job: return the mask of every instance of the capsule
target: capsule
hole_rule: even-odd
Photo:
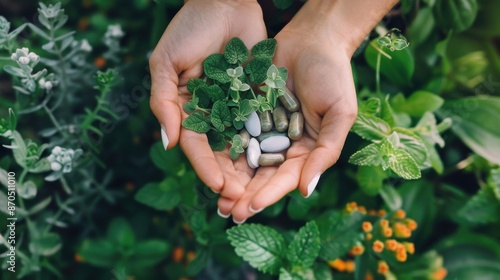
[[[250,140],[250,135],[247,130],[243,128],[239,133],[240,137],[241,137],[242,143],[243,148],[247,148]]]
[[[267,111],[261,112],[260,111],[259,115],[261,126],[261,131],[263,132],[267,132],[272,130],[273,126],[273,122],[271,112],[270,110],[265,110]]]
[[[269,166],[273,166],[282,164],[285,160],[285,156],[283,154],[277,153],[264,153],[259,156],[259,158],[258,162],[260,166],[265,166],[263,167]]]
[[[275,136],[287,136],[287,134],[282,132],[278,132],[275,130],[271,130],[273,131],[263,133],[257,137],[257,139],[260,143],[261,142],[268,138]]]
[[[276,107],[273,112],[273,116],[274,124],[275,127],[278,132],[286,132],[288,128],[289,124],[289,122],[284,108],[282,107]]]
[[[299,110],[300,106],[300,104],[296,97],[291,92],[288,88],[285,87],[284,90],[284,94],[278,97],[280,101],[286,109],[290,112],[295,112]]]
[[[292,114],[290,118],[290,122],[288,132],[288,137],[293,140],[299,140],[302,136],[303,135],[304,119],[303,114],[299,112],[296,112]]]

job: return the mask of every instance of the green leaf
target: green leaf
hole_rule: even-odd
[[[187,114],[191,114],[195,112],[198,108],[198,104],[199,100],[198,97],[194,96],[193,96],[191,100],[185,103],[184,102],[183,109]]]
[[[25,199],[31,199],[35,197],[37,193],[37,187],[33,181],[30,180],[25,182],[21,185],[17,185],[17,194],[21,197]]]
[[[383,182],[386,177],[386,174],[381,167],[377,166],[359,166],[356,175],[357,182],[363,192],[371,196],[377,195],[382,187]]]
[[[442,1],[437,1],[433,8],[434,16],[439,27],[440,27],[447,31],[452,30],[457,33],[465,30],[469,28],[474,22],[476,18],[478,10],[478,5],[476,0],[440,0]]]
[[[294,0],[273,0],[273,2],[276,8],[284,10],[288,8],[293,4]]]
[[[498,168],[490,171],[490,174],[488,178],[488,184],[492,189],[497,199],[500,201],[500,168]]]
[[[225,48],[224,52],[224,56],[229,64],[239,64],[241,65],[244,62],[248,60],[248,50],[242,40],[236,37],[233,37],[228,43]]]
[[[381,165],[384,161],[384,160],[381,155],[379,146],[374,143],[367,146],[353,154],[349,159],[349,163],[362,166],[376,166]]]
[[[394,172],[399,176],[406,180],[419,179],[421,176],[421,172],[416,162],[409,153],[405,151],[400,149],[396,149],[391,153],[387,155],[387,163],[390,169]]]
[[[118,218],[114,218],[108,228],[107,234],[108,240],[114,241],[114,244],[120,246],[120,248],[130,248],[134,245],[135,241],[135,235],[129,223],[124,218],[120,217]]]
[[[395,122],[396,117],[390,104],[389,103],[389,95],[388,95],[382,100],[381,105],[381,112],[380,110],[381,119],[382,119],[387,122],[387,124],[391,127],[395,127],[396,125],[396,120]]]
[[[383,120],[379,118],[372,115],[362,114],[364,113],[359,113],[353,126],[351,129],[351,131],[357,134],[364,139],[369,140],[380,140],[386,137],[390,134],[391,128],[389,124]]]
[[[404,99],[398,103],[392,102],[394,109],[398,111],[407,113],[411,116],[415,117],[419,117],[423,116],[427,112],[433,112],[439,109],[444,103],[444,99],[437,95],[426,91],[419,90],[413,93],[408,99],[404,100]]]
[[[179,148],[168,149],[166,152],[161,141],[159,141],[152,146],[149,153],[150,158],[156,167],[161,170],[168,174],[172,175],[176,174],[181,170],[186,167],[182,164],[178,164],[181,160],[181,153]]]
[[[116,247],[110,241],[106,240],[85,240],[82,244],[79,250],[79,254],[85,262],[95,266],[107,268],[113,268],[119,257]]]
[[[196,93],[195,92],[198,88],[206,86],[206,84],[202,79],[198,78],[193,78],[195,79],[190,79],[187,84],[187,90],[192,94]]]
[[[226,140],[223,134],[219,132],[211,130],[212,131],[207,132],[207,135],[209,144],[213,151],[223,151],[226,147]]]
[[[287,255],[289,261],[291,262],[292,266],[298,266],[304,269],[309,268],[313,265],[315,260],[318,255],[320,248],[320,235],[319,230],[315,222],[311,221],[306,224],[305,226],[301,227],[299,231],[294,237],[288,248]]]
[[[148,183],[137,192],[135,196],[135,200],[158,210],[167,210],[172,209],[180,203],[181,199],[181,195],[179,192],[179,185],[176,179],[172,177],[169,177],[160,183]]]
[[[388,185],[384,185],[380,191],[380,194],[386,204],[390,209],[394,211],[402,208],[402,199],[399,193],[392,186]]]
[[[381,74],[390,81],[398,85],[406,85],[410,83],[415,67],[414,58],[408,47],[400,51],[391,52],[388,48],[378,45],[377,39],[373,39],[365,50],[365,57],[369,65],[374,69],[376,69],[378,52],[373,46],[374,43],[379,48],[380,48],[392,58],[390,59],[383,55],[381,56],[380,69]]]
[[[274,56],[277,44],[276,40],[272,38],[258,42],[256,45],[255,44],[251,51],[252,56],[256,58],[266,58],[270,59]],[[269,66],[265,68],[267,72],[267,69]]]
[[[214,103],[220,100],[224,100],[226,97],[222,89],[217,85],[212,85],[207,88],[211,101]]]
[[[210,130],[210,126],[208,122],[206,120],[202,112],[195,112],[182,121],[182,125],[186,128],[199,133],[205,133],[209,131]]]
[[[488,120],[500,120],[500,97],[490,96],[475,96],[454,100],[446,101],[442,109],[438,110],[438,115],[442,118],[450,117],[453,121],[452,131],[472,150],[483,157],[496,164],[500,164],[500,148],[500,126],[493,121],[485,121]]]
[[[499,221],[500,213],[500,204],[491,188],[483,188],[476,193],[458,212],[458,216],[463,219],[470,223],[475,224],[483,224],[495,222]]]
[[[54,254],[60,250],[62,246],[62,242],[60,237],[57,233],[44,233],[36,237],[30,242],[29,247],[30,252],[36,255],[46,256],[50,256]]]
[[[423,43],[428,39],[435,29],[436,23],[432,11],[430,7],[424,7],[419,9],[418,13],[416,13],[415,17],[412,23],[408,29],[408,36],[412,45],[413,46],[417,46]]]
[[[305,218],[311,208],[315,206],[319,198],[319,194],[317,192],[313,192],[307,199],[302,196],[298,190],[296,190],[290,193],[290,200],[287,206],[287,212],[291,219],[300,219]]]
[[[372,97],[368,99],[359,103],[359,113],[362,113],[368,115],[373,115],[379,112],[381,104],[381,102],[379,98]]]
[[[396,146],[394,144],[394,148],[403,150],[409,153],[410,155],[415,161],[421,169],[427,168],[430,166],[430,162],[428,160],[428,154],[427,149],[422,139],[417,135],[411,131],[403,128],[395,128],[393,133],[397,134],[399,140]]]
[[[255,84],[262,84],[267,78],[267,72],[268,68],[272,65],[272,62],[270,58],[266,57],[257,57],[248,62],[248,63],[245,67],[245,71],[249,76],[250,81]]]
[[[231,79],[228,75],[226,71],[231,66],[226,60],[223,54],[212,54],[203,62],[204,72],[206,76],[221,83],[227,83],[231,81]]]
[[[191,261],[186,269],[188,276],[195,276],[199,274],[207,265],[209,261],[211,256],[211,251],[207,248],[203,248],[199,250],[197,250],[195,259]]]
[[[224,131],[226,127],[226,126],[230,126],[232,123],[231,113],[228,107],[224,101],[218,101],[213,104],[212,111],[210,117],[212,123],[215,128],[220,132]]]
[[[167,255],[170,249],[170,245],[166,242],[161,240],[150,239],[152,240],[143,241],[136,244],[132,256],[129,260],[129,264],[139,268],[150,267],[157,264],[164,259]]]
[[[253,267],[262,272],[277,275],[282,267],[285,256],[285,241],[279,233],[273,229],[259,224],[245,224],[233,227],[227,231],[229,240],[231,241],[231,244],[235,249],[236,254],[241,257]]]
[[[360,231],[363,219],[363,215],[357,211],[355,212],[343,214],[339,212],[333,212],[325,214],[316,220],[317,225],[320,233],[321,247],[319,254],[320,257],[326,260],[334,260],[344,255],[355,245],[363,239],[363,235]]]

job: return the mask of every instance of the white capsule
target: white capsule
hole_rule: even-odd
[[[270,153],[275,153],[280,152],[285,150],[289,147],[291,143],[289,138],[285,136],[274,136],[268,138],[264,140],[260,143],[260,147],[263,152]]]
[[[251,138],[246,151],[247,162],[250,168],[254,169],[259,167],[259,158],[261,154],[261,152],[258,141],[255,138]]]
[[[259,117],[256,112],[252,112],[248,117],[247,121],[245,123],[245,127],[248,132],[249,133],[254,137],[256,137],[260,135],[261,133],[261,125]]]

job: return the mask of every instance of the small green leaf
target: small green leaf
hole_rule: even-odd
[[[296,190],[290,193],[290,200],[287,206],[287,212],[291,219],[302,219],[306,217],[310,209],[315,206],[320,196],[318,192],[313,192],[307,199],[302,196],[298,190]]]
[[[120,217],[112,220],[108,228],[107,233],[107,239],[113,241],[115,245],[119,245],[121,249],[130,248],[134,245],[135,241],[135,235],[129,223],[124,218]]]
[[[391,127],[395,127],[396,125],[396,120],[395,122],[396,117],[393,111],[393,109],[389,103],[389,95],[388,95],[382,100],[381,105],[381,112],[380,110],[381,119],[382,119],[387,122],[387,124]]]
[[[205,133],[209,131],[210,130],[210,126],[207,122],[202,112],[196,112],[189,116],[182,122],[182,126],[193,131],[200,133]]]
[[[380,48],[392,58],[390,59],[383,55],[381,56],[380,69],[381,74],[394,83],[398,85],[407,85],[411,81],[415,68],[415,64],[413,55],[409,48],[406,48],[400,51],[391,52],[388,48],[380,46],[376,41],[378,39],[373,39],[365,50],[365,57],[370,67],[376,70],[377,64],[377,58],[379,51],[373,47],[374,43],[380,50]]]
[[[395,211],[402,208],[402,199],[399,193],[392,186],[388,185],[384,185],[380,191],[380,194],[386,204],[391,210]]]
[[[247,60],[248,58],[248,50],[242,40],[236,37],[233,37],[228,43],[225,48],[224,55],[228,63],[233,64],[241,64]]]
[[[259,42],[252,48],[251,53],[253,57],[258,58],[269,58],[269,59],[273,57],[275,53],[277,42],[275,39],[271,38]],[[269,66],[265,68],[267,69]]]
[[[373,143],[374,144],[370,144],[362,149],[353,154],[349,159],[349,163],[362,166],[377,166],[382,164],[384,160],[382,158],[379,146],[377,144]]]
[[[386,137],[390,134],[391,128],[389,124],[383,120],[377,117],[370,115],[359,113],[355,122],[351,130],[353,132],[357,134],[364,139],[369,140],[380,140]]]
[[[150,239],[152,240],[143,241],[136,244],[134,249],[133,254],[129,261],[130,264],[140,268],[149,267],[155,265],[164,259],[167,255],[170,249],[170,245],[166,242],[161,240]]]
[[[210,117],[212,125],[220,132],[224,131],[226,127],[226,126],[230,126],[232,122],[231,113],[228,107],[224,101],[218,101],[213,104],[212,111]]]
[[[79,254],[85,262],[99,267],[112,268],[118,260],[119,257],[116,246],[107,240],[85,240],[82,244],[79,250]]]
[[[419,179],[421,176],[421,172],[418,165],[408,152],[400,149],[395,149],[393,152],[387,155],[387,164],[391,170],[404,179],[408,180]]]
[[[191,100],[185,103],[184,102],[183,109],[187,114],[191,114],[195,112],[197,110],[198,106],[198,101],[199,101],[198,97],[194,96],[193,96]]]
[[[359,113],[362,113],[368,115],[373,115],[379,112],[381,104],[381,102],[379,98],[372,97],[364,101],[360,102],[359,107]]]
[[[44,233],[39,236],[32,239],[29,245],[30,252],[37,255],[46,256],[50,256],[54,254],[62,248],[62,242],[60,237],[57,233]]]
[[[226,145],[226,141],[224,136],[225,135],[221,133],[216,131],[210,130],[212,131],[207,132],[207,135],[209,144],[213,151],[222,151],[225,149]]]
[[[257,57],[253,59],[246,65],[244,70],[249,76],[251,82],[257,84],[262,84],[267,78],[267,71],[268,69],[272,64],[271,58],[262,56],[261,57]]]
[[[478,5],[476,0],[442,0],[436,2],[433,8],[434,16],[439,27],[440,27],[447,31],[452,30],[457,33],[465,30],[469,28],[474,22],[476,18],[478,10]]]
[[[499,221],[500,213],[500,204],[491,188],[484,188],[480,190],[459,210],[458,215],[460,218],[465,220],[470,223],[475,224],[483,224],[495,222]]]
[[[428,154],[427,149],[422,139],[417,135],[411,131],[403,128],[395,128],[393,133],[397,134],[399,139],[398,144],[393,147],[396,149],[401,149],[409,153],[411,157],[412,157],[419,166],[422,169],[430,167],[430,163],[428,159]]]
[[[160,183],[148,183],[137,192],[135,196],[135,200],[158,210],[167,210],[172,209],[180,203],[181,199],[181,195],[178,190],[179,190],[179,185],[177,181],[174,177],[169,177]]]
[[[31,199],[35,197],[37,193],[37,187],[33,181],[29,180],[30,181],[27,181],[23,184],[22,185],[18,185],[17,192],[17,194],[21,197],[25,199]]]
[[[203,63],[204,71],[206,76],[217,81],[221,83],[227,83],[231,81],[231,79],[228,75],[226,71],[231,66],[226,60],[223,54],[211,54]]]
[[[284,263],[283,263],[285,256],[285,240],[275,229],[258,224],[245,224],[233,227],[227,231],[228,238],[235,249],[236,254],[241,257],[253,267],[262,272],[277,275]]]
[[[199,78],[189,79],[187,86],[187,90],[192,94],[195,93],[196,90],[201,87],[206,86],[206,83],[201,79]]]
[[[211,101],[214,103],[220,100],[224,100],[225,99],[225,95],[222,89],[217,85],[212,85],[208,87],[208,91]]]
[[[287,256],[293,267],[294,266],[299,266],[305,269],[309,268],[313,265],[315,260],[318,255],[320,248],[320,235],[319,230],[315,222],[311,221],[301,228],[300,228],[299,232],[295,235],[293,240],[288,247]]]
[[[377,166],[359,166],[356,175],[357,182],[363,192],[371,196],[377,195],[382,187],[384,179],[386,178],[386,174],[381,167]]]
[[[440,108],[444,104],[444,99],[437,95],[426,91],[422,91],[420,90],[413,93],[408,99],[404,100],[404,96],[398,103],[392,102],[391,102],[395,110],[407,113],[411,116],[415,117],[419,117],[423,116],[427,112],[433,112]]]

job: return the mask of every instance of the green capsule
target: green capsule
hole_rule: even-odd
[[[288,88],[285,87],[284,90],[284,94],[278,97],[280,101],[289,112],[295,112],[299,110],[300,106],[300,104],[296,97],[291,92]]]
[[[299,112],[296,112],[292,114],[290,118],[290,122],[288,132],[288,137],[293,140],[299,140],[302,136],[303,135],[304,119],[303,114]]]
[[[275,136],[287,136],[287,134],[282,132],[278,132],[275,130],[271,130],[273,131],[263,133],[257,137],[257,139],[259,143],[263,141],[268,138]]]
[[[276,107],[273,112],[273,117],[274,123],[276,130],[280,132],[284,132],[287,131],[289,124],[289,122],[284,108],[282,107]]]
[[[263,112],[259,112],[259,116],[261,125],[261,130],[262,132],[266,132],[271,131],[273,127],[273,123],[272,119],[271,112],[270,110],[267,110]]]
[[[243,148],[247,148],[250,140],[250,135],[247,131],[247,130],[243,128],[239,133],[240,136],[242,140],[242,144]]]
[[[277,153],[264,153],[259,156],[259,160],[258,161],[260,166],[265,166],[263,167],[269,166],[273,166],[282,164],[285,160],[285,156],[283,154]]]

